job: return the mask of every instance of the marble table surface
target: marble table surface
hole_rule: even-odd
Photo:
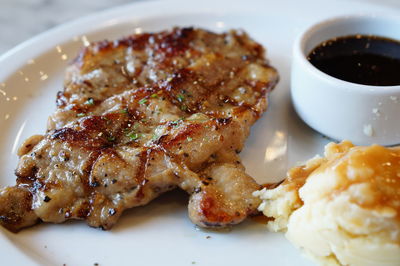
[[[140,1],[150,1],[148,0],[98,0],[94,1],[76,0],[0,0],[0,55],[20,43],[38,34],[65,22],[99,11],[117,6]],[[350,0],[353,1],[378,2],[383,5],[387,5],[400,9],[400,0]],[[336,1],[334,0],[320,0],[323,1]],[[268,1],[276,1],[274,0],[265,0]]]

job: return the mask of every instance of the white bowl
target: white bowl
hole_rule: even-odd
[[[324,41],[331,39],[335,37],[359,34],[370,35],[376,35],[400,40],[400,18],[385,16],[363,15],[350,16],[338,17],[324,21],[313,26],[298,37],[294,44],[291,81],[291,91],[292,99],[295,109],[301,118],[310,126],[324,135],[337,140],[348,139],[357,144],[370,144],[375,143],[383,145],[392,145],[400,143],[400,86],[374,86],[352,83],[335,78],[317,69],[306,59],[311,50]]]

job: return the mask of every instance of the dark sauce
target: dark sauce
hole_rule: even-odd
[[[359,84],[381,86],[387,86],[400,85],[400,42],[392,39],[377,36],[365,35],[354,35],[335,38],[322,43],[312,50],[308,56],[308,60],[316,67],[323,72],[339,79]]]

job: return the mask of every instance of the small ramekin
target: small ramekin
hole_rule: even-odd
[[[317,69],[307,59],[308,54],[319,44],[335,37],[360,34],[367,35],[375,35],[400,40],[400,18],[394,17],[370,15],[356,15],[332,18],[319,23],[308,29],[298,37],[294,44],[291,79],[291,95],[295,109],[301,118],[310,126],[324,135],[336,140],[348,139],[357,144],[364,145],[372,144],[391,145],[400,144],[400,86],[372,86],[353,83],[335,78]]]

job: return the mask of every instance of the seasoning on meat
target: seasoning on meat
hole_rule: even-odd
[[[257,210],[260,200],[252,196],[252,192],[261,188],[245,171],[237,152],[241,150],[251,126],[267,108],[267,96],[278,80],[277,73],[264,57],[264,48],[241,31],[218,34],[199,29],[187,28],[175,28],[171,30],[153,34],[147,33],[135,35],[115,41],[105,41],[94,43],[84,49],[67,70],[64,90],[57,94],[57,110],[49,117],[48,129],[45,135],[28,139],[20,150],[20,160],[16,170],[17,185],[0,190],[0,224],[14,232],[40,221],[58,223],[71,219],[83,219],[91,226],[109,230],[116,222],[125,209],[146,204],[164,192],[178,188],[185,190],[190,194],[189,215],[193,222],[204,227],[219,227],[238,223]]]

